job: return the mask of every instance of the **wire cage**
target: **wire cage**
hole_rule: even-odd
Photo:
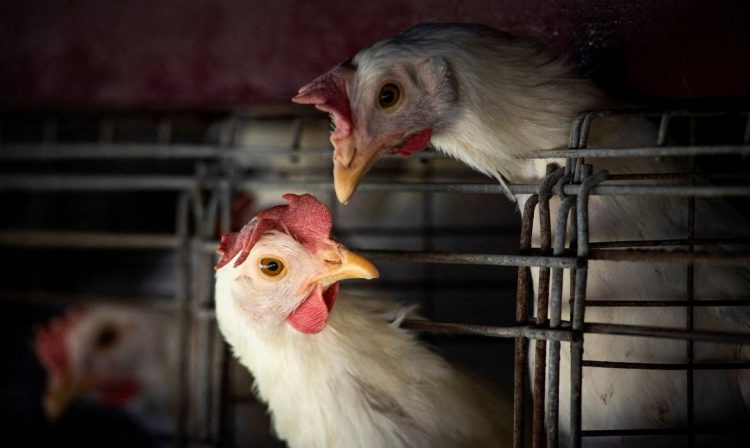
[[[245,114],[156,114],[133,116],[2,115],[0,193],[10,207],[48,196],[41,208],[59,207],[61,202],[93,201],[124,213],[151,203],[146,219],[141,213],[130,225],[66,225],[64,217],[35,211],[37,222],[5,216],[0,238],[7,257],[3,262],[17,279],[4,285],[3,298],[24,303],[114,302],[168,316],[176,323],[179,352],[176,362],[174,427],[162,437],[177,446],[241,446],[246,431],[257,446],[278,444],[266,433],[263,407],[254,401],[248,373],[233,361],[216,329],[213,311],[213,269],[218,235],[232,229],[237,197],[243,193],[314,192],[332,206],[336,236],[386,267],[381,284],[353,283],[354,293],[405,294],[420,301],[428,321],[406,321],[403,325],[425,334],[469,335],[468,342],[452,338],[453,351],[465,352],[488,341],[501,341],[478,354],[478,364],[508,383],[514,398],[514,446],[579,446],[592,439],[652,437],[689,446],[700,445],[721,432],[748,438],[744,425],[702,426],[696,420],[694,391],[697,371],[750,369],[750,359],[703,363],[693,357],[697,344],[750,344],[750,331],[707,331],[694,324],[696,311],[706,307],[747,307],[750,296],[698,301],[695,296],[694,274],[697,265],[748,267],[750,234],[706,238],[696,233],[695,212],[703,201],[728,200],[741,209],[750,189],[743,158],[750,149],[750,116],[745,112],[674,110],[596,111],[582,114],[572,123],[569,149],[532,153],[530,157],[552,162],[541,184],[510,184],[513,194],[528,196],[521,208],[520,227],[501,186],[430,150],[407,161],[388,156],[359,188],[359,195],[372,194],[376,205],[359,223],[352,216],[364,211],[336,205],[330,174],[330,149],[315,143],[315,123],[325,123],[325,117],[301,114],[296,110]],[[686,425],[651,428],[590,428],[583,413],[584,377],[602,369],[663,370],[685,375]],[[684,238],[617,241],[591,241],[588,212],[595,196],[684,197],[686,222]],[[71,264],[103,252],[113,265],[131,264],[143,274],[159,267],[148,263],[158,254],[166,262],[157,287],[147,291],[75,285],[63,295],[41,277],[27,278],[12,268],[51,249],[75,252]],[[590,262],[675,263],[687,272],[683,298],[666,300],[587,299],[586,280]],[[584,343],[592,335],[634,336],[685,341],[685,362],[632,362],[590,359],[584,355]],[[597,124],[613,117],[649,119],[658,130],[652,146],[587,149],[588,135]],[[585,313],[594,308],[665,309],[685,315],[685,328],[590,322]],[[684,173],[618,173],[595,170],[599,160],[633,157],[659,158],[690,157],[692,170]],[[277,129],[283,140],[273,145],[253,143],[246,131],[259,121]],[[570,354],[570,373],[560,372],[561,350]],[[570,396],[561,400],[560,384],[570,385]],[[570,415],[567,425],[558,420],[562,408]],[[486,217],[490,210],[505,217],[505,221]],[[446,208],[464,206],[461,212],[445,213]],[[486,319],[486,313],[503,314],[501,319]],[[482,306],[466,296],[481,295]],[[456,226],[455,215],[470,224]],[[541,238],[532,238],[535,221]],[[569,316],[562,312],[570,298]],[[441,224],[447,214],[455,221]],[[455,202],[440,199],[453,194]],[[260,421],[248,429],[246,421]]]

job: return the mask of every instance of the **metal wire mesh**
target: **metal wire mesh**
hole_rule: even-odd
[[[551,167],[541,184],[511,185],[512,193],[531,195],[522,206],[520,254],[436,252],[432,247],[433,228],[429,225],[414,230],[428,241],[421,251],[360,249],[372,259],[411,263],[501,266],[518,267],[515,325],[496,326],[451,322],[406,321],[404,326],[428,333],[464,334],[515,339],[514,390],[514,447],[524,446],[530,429],[532,447],[560,445],[559,406],[569,406],[570,428],[565,428],[573,446],[580,446],[586,437],[686,435],[686,444],[693,447],[696,433],[743,430],[739,428],[697,428],[694,419],[694,372],[702,370],[750,368],[750,362],[722,363],[695,363],[693,343],[701,342],[749,344],[750,333],[697,330],[692,322],[696,306],[748,306],[750,298],[696,301],[693,294],[695,264],[750,265],[747,237],[701,239],[695,235],[695,198],[750,197],[750,183],[744,173],[610,173],[594,170],[586,162],[615,157],[698,157],[743,156],[750,152],[750,115],[745,113],[678,111],[601,111],[584,113],[572,124],[569,149],[531,153],[530,158],[563,159],[563,168]],[[0,192],[36,191],[165,192],[175,193],[175,232],[158,234],[76,231],[1,230],[0,243],[5,246],[167,250],[176,253],[176,287],[173,301],[159,303],[179,318],[181,347],[175,441],[178,446],[231,444],[233,428],[229,404],[242,399],[228,393],[228,384],[233,381],[229,358],[213,323],[211,266],[214,260],[216,227],[228,232],[233,193],[269,189],[332,191],[327,148],[299,150],[299,133],[306,118],[293,120],[292,143],[287,149],[236,148],[237,127],[242,117],[212,117],[209,137],[201,141],[179,142],[175,120],[159,119],[151,142],[132,143],[117,138],[116,120],[100,120],[97,143],[70,143],[61,138],[62,120],[45,120],[40,128],[41,142],[15,142],[7,136],[8,116],[5,120],[0,162],[9,167],[0,178]],[[583,429],[582,393],[584,369],[618,369],[681,370],[686,373],[687,425],[683,428],[643,429]],[[671,196],[688,198],[688,237],[681,239],[590,242],[588,213],[592,196],[629,196]],[[688,278],[684,300],[589,300],[586,296],[587,268],[592,261],[684,264]],[[583,359],[584,339],[591,334],[624,335],[687,340],[687,362],[619,362]],[[588,135],[597,120],[623,116],[650,118],[658,122],[657,139],[652,147],[587,149]],[[430,215],[431,196],[442,193],[503,195],[501,186],[488,182],[439,182],[404,176],[395,181],[363,181],[360,191],[424,193],[426,215]],[[686,328],[669,328],[585,322],[586,309],[594,307],[644,307],[685,308]],[[85,174],[75,170],[35,169],[34,164],[104,161],[184,162],[194,172]],[[695,136],[696,123],[703,118],[722,121],[744,119],[740,137],[730,142],[697,143]],[[571,370],[569,378],[560,378],[560,341],[570,342]],[[678,120],[687,121],[689,140],[684,144],[666,144]],[[570,279],[571,315],[565,320],[563,314],[563,279],[567,270]],[[559,402],[559,382],[568,381],[571,386],[570,403]],[[416,156],[416,163],[430,163],[444,160],[438,153],[425,152]],[[538,214],[541,239],[536,247],[532,243],[533,222]],[[540,268],[537,291],[532,288],[531,268]],[[529,367],[529,339],[533,339],[534,366]],[[550,200],[560,198],[556,215],[550,211]],[[39,294],[19,294],[15,297],[39,298]],[[198,382],[207,386],[197,390],[190,385]],[[531,380],[532,400],[525,396]],[[532,311],[536,293],[536,316]]]

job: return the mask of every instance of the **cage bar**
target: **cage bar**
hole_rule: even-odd
[[[745,433],[748,428],[732,427],[705,428],[695,422],[694,371],[750,370],[750,362],[696,362],[695,343],[750,344],[750,333],[696,330],[695,307],[734,307],[750,305],[750,297],[695,299],[695,265],[750,266],[750,238],[734,236],[708,239],[696,237],[695,226],[696,198],[750,197],[750,176],[740,173],[595,173],[586,162],[615,157],[687,157],[747,156],[750,152],[750,114],[746,114],[742,135],[732,144],[697,144],[696,120],[707,117],[720,118],[730,115],[728,111],[648,110],[584,112],[572,122],[568,149],[530,152],[529,158],[565,160],[565,167],[550,173],[540,184],[510,184],[513,194],[531,194],[523,209],[519,254],[437,252],[430,243],[440,232],[431,225],[411,232],[426,237],[427,245],[418,251],[360,249],[361,253],[374,259],[408,263],[433,263],[517,267],[515,325],[503,326],[417,320],[403,321],[402,327],[422,332],[514,339],[514,398],[513,447],[523,447],[529,429],[533,447],[558,447],[563,429],[570,436],[573,446],[581,446],[583,438],[682,435],[692,447],[698,434]],[[118,142],[118,121],[109,119],[99,122],[97,143],[59,143],[60,123],[54,119],[45,121],[39,143],[0,143],[0,163],[37,161],[49,164],[45,173],[7,171],[0,179],[0,192],[176,192],[175,234],[162,234],[0,229],[0,246],[22,248],[173,250],[177,255],[177,288],[174,300],[154,307],[154,311],[178,314],[180,325],[180,367],[176,385],[180,391],[174,440],[177,445],[232,443],[226,432],[232,430],[229,387],[228,358],[216,336],[212,306],[210,269],[217,243],[211,230],[220,222],[222,233],[229,230],[232,193],[268,189],[332,191],[331,177],[254,174],[235,167],[237,162],[275,167],[306,161],[329,161],[330,148],[300,149],[302,117],[293,122],[293,142],[287,150],[237,145],[237,132],[242,116],[224,120],[215,143],[174,144],[175,126],[168,118],[156,123],[156,142],[137,144]],[[584,430],[581,400],[584,376],[602,369],[684,371],[686,376],[687,419],[683,428]],[[687,236],[679,239],[591,242],[588,233],[589,197],[594,196],[666,196],[686,198],[688,209]],[[593,300],[586,298],[587,267],[593,262],[678,263],[686,267],[685,299],[670,300],[627,299]],[[583,358],[583,339],[590,334],[686,341],[686,363],[604,361]],[[649,117],[659,122],[655,146],[624,148],[587,148],[589,134],[598,119],[625,117]],[[185,161],[196,164],[194,175],[69,174],[57,166],[59,162],[80,160]],[[642,307],[685,308],[686,328],[668,328],[586,322],[586,307]],[[503,187],[495,183],[426,181],[429,164],[419,176],[403,176],[394,181],[364,181],[358,190],[366,192],[401,192],[479,194],[504,195]],[[201,353],[208,353],[210,361],[203,366],[201,375],[209,380],[211,392],[199,397],[190,390],[191,362]],[[668,145],[668,137],[678,118],[690,119],[689,144]],[[560,378],[560,341],[570,342],[571,378]],[[566,321],[562,315],[564,270],[570,273],[571,316]],[[529,316],[532,283],[531,267],[539,268],[536,317]],[[425,151],[414,157],[427,164],[448,159],[435,151]],[[560,200],[553,241],[549,202],[555,194]],[[528,380],[533,384],[531,424],[524,419]],[[559,381],[571,381],[570,403],[560,403]],[[559,406],[570,406],[571,427],[560,428]],[[25,300],[52,301],[52,295],[37,291],[19,295]],[[541,229],[539,247],[532,246],[532,223],[538,215]],[[530,339],[535,351],[533,376],[527,364]],[[433,216],[428,199],[423,210],[426,218]],[[431,279],[426,293],[444,283]],[[130,302],[130,297],[110,297],[111,301]],[[201,416],[195,413],[202,402],[208,404]],[[204,341],[200,348],[191,347],[196,340]],[[566,249],[566,233],[573,235]]]

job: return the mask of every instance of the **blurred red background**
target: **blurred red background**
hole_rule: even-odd
[[[517,34],[539,37],[577,60],[616,97],[659,99],[747,96],[750,91],[750,2],[723,0],[637,0],[628,2],[519,0],[497,1],[467,0],[380,1],[226,0],[133,0],[121,2],[94,0],[44,1],[0,0],[0,105],[6,108],[163,108],[232,107],[287,102],[297,88],[362,47],[425,20],[480,22]]]

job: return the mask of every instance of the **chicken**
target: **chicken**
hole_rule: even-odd
[[[312,105],[331,114],[335,126],[330,138],[333,145],[334,185],[339,202],[346,203],[367,171],[383,154],[411,155],[430,146],[505,184],[505,178],[518,183],[538,183],[544,174],[545,162],[520,157],[532,151],[567,147],[571,121],[582,111],[610,108],[614,105],[592,82],[581,77],[568,60],[557,56],[537,40],[518,38],[482,25],[430,23],[418,25],[397,36],[375,43],[300,89],[293,102]],[[583,429],[625,429],[685,426],[685,374],[681,371],[638,371],[623,369],[587,369],[583,377]],[[687,234],[687,200],[663,197],[595,197],[591,199],[589,216],[591,241],[617,241],[685,238]],[[587,293],[588,299],[685,299],[687,279],[686,268],[677,264],[591,262],[588,270]],[[696,420],[707,424],[746,421],[748,406],[739,390],[748,391],[747,375],[733,371],[720,371],[696,381]],[[651,340],[641,338],[588,335],[585,342],[585,358],[609,361],[654,362],[686,362],[686,344],[681,341]],[[695,268],[695,300],[738,298],[750,291],[750,274],[747,269],[731,269],[700,265]],[[614,117],[592,127],[589,147],[654,146],[656,130],[645,120]],[[588,308],[585,321],[685,328],[685,312],[681,308]],[[700,204],[696,209],[696,235],[703,237],[736,235],[748,222],[722,205]],[[687,161],[671,158],[657,161],[650,159],[596,159],[595,168],[617,173],[687,172]],[[746,310],[705,307],[695,311],[695,326],[705,330],[748,331],[750,318]],[[695,361],[736,361],[742,352],[738,346],[695,344]],[[569,381],[561,381],[561,430],[568,428]],[[561,378],[566,378],[570,367],[569,351],[562,347]],[[568,315],[568,296],[564,297],[563,317]],[[553,217],[560,202],[555,198],[551,203]],[[540,240],[537,227],[533,238]],[[524,197],[516,198],[522,207]]]
[[[351,298],[337,299],[340,280],[352,278],[372,279],[378,276],[378,271],[371,263],[330,238],[332,224],[329,209],[312,196],[285,194],[288,205],[277,206],[260,213],[239,232],[224,235],[218,250],[221,257],[216,266],[216,312],[220,330],[240,362],[253,373],[258,396],[268,404],[276,433],[292,447],[501,447],[509,437],[510,413],[507,401],[499,399],[488,387],[460,372],[418,342],[414,335],[397,327],[405,312],[392,305]]]
[[[558,58],[539,42],[514,37],[491,28],[477,25],[428,23],[416,26],[393,38],[378,42],[300,89],[293,102],[311,104],[332,115],[336,127],[330,137],[334,150],[334,174],[336,194],[342,203],[348,201],[363,176],[379,157],[387,153],[407,156],[427,148],[428,144],[485,174],[495,177],[529,175],[516,157],[529,150],[560,147],[566,144],[571,121],[578,112],[603,106],[605,96],[590,82],[578,76],[569,64]]]
[[[48,386],[44,401],[45,411],[52,420],[59,419],[74,399],[87,396],[100,405],[123,408],[152,434],[165,433],[174,429],[174,409],[176,392],[169,382],[176,374],[176,329],[171,322],[153,314],[115,305],[89,305],[71,309],[45,326],[37,329],[34,343],[35,353],[48,374]]]

